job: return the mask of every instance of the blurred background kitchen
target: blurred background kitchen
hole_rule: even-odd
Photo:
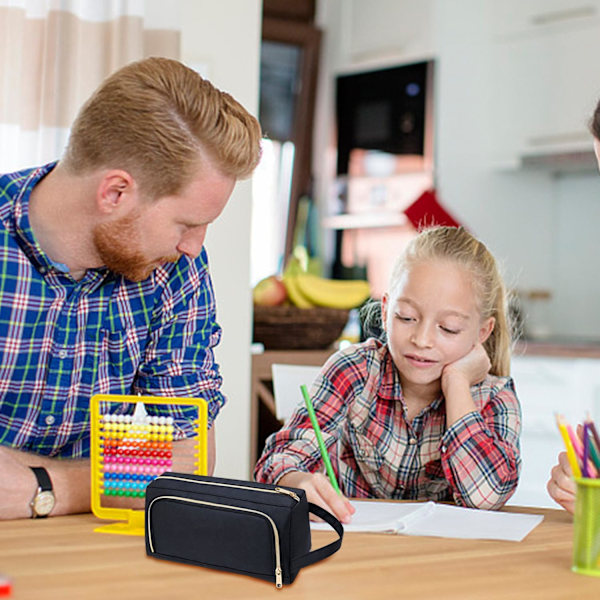
[[[593,61],[600,44],[600,3],[586,0],[509,0],[501,3],[483,0],[373,0],[326,0],[283,2],[265,0],[264,9],[298,6],[294,29],[321,32],[319,57],[307,77],[302,72],[303,42],[271,41],[265,21],[261,59],[261,120],[269,138],[298,144],[294,166],[305,169],[288,205],[296,212],[299,198],[307,194],[319,213],[320,251],[328,268],[336,268],[336,237],[358,237],[355,228],[374,229],[372,239],[406,230],[397,214],[429,187],[435,187],[438,198],[456,219],[485,240],[504,263],[507,282],[518,291],[529,319],[525,324],[526,334],[534,338],[595,342],[600,340],[600,313],[593,298],[600,298],[600,281],[593,276],[600,266],[597,238],[600,183],[587,123],[600,93],[600,66]],[[253,237],[252,277],[254,282],[278,269],[290,249],[289,230],[285,247],[280,223],[294,224],[295,216],[273,215],[272,227]],[[367,266],[370,257],[357,248],[344,254],[346,266]],[[388,243],[375,250],[379,262],[394,252]],[[279,244],[260,252],[270,230]],[[319,69],[314,102],[302,97],[313,92],[314,69]],[[256,229],[264,225],[265,215],[255,211]],[[362,157],[352,156],[352,145],[362,144]],[[361,215],[355,219],[331,217],[341,212]],[[283,164],[291,150],[282,144],[280,158]],[[285,197],[280,197],[275,205],[285,214]],[[294,122],[294,108],[303,113]],[[311,156],[310,170],[302,162]]]

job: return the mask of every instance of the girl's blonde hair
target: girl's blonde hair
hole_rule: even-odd
[[[429,260],[446,260],[454,262],[472,274],[473,285],[482,319],[494,317],[495,324],[491,334],[483,345],[489,357],[491,364],[490,373],[499,376],[506,376],[510,375],[511,336],[506,289],[495,259],[486,246],[462,227],[440,227],[427,228],[411,241],[394,266],[390,281],[390,295],[394,295],[399,284],[403,273],[417,263]]]

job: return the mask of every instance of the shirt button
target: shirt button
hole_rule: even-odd
[[[440,447],[442,453],[445,453],[447,449],[445,445],[442,445],[441,448]]]
[[[65,350],[60,350],[58,353],[59,358],[63,359],[67,357],[67,351]]]
[[[47,271],[46,267],[41,267],[40,266],[39,271],[41,274],[45,274]]]
[[[55,417],[52,415],[48,415],[45,419],[45,423],[50,426],[51,424],[52,426],[55,422]]]
[[[418,441],[414,438],[410,438],[409,440],[409,444],[412,445],[416,444],[417,442]]]
[[[361,457],[365,457],[367,455],[367,451],[363,448],[360,448],[359,453],[359,454]]]

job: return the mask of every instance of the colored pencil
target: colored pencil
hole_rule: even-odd
[[[591,461],[595,467],[598,473],[600,470],[600,453],[593,437],[591,426],[588,431],[590,432],[589,443]]]
[[[327,473],[332,486],[337,493],[341,495],[341,491],[337,482],[326,447],[323,441],[321,432],[311,400],[305,385],[301,385],[301,390],[313,429],[315,433],[320,451],[325,467]]]
[[[583,447],[578,437],[569,423],[565,422],[564,423],[567,431],[572,443],[574,451],[579,460],[582,460],[583,456]]]
[[[598,434],[597,430],[593,421],[588,413],[587,417],[586,418],[586,422],[589,424],[590,430],[592,434],[597,448],[600,453],[600,438]]]
[[[573,475],[577,478],[581,478],[581,471],[578,464],[574,448],[563,419],[560,415],[556,415],[556,420],[558,428],[563,440],[566,450],[567,456]]]
[[[591,461],[595,467],[597,471],[600,471],[600,455],[597,449],[593,439],[590,439],[589,442]]]
[[[585,464],[587,474],[583,474],[583,467],[582,470],[583,477],[596,477],[596,471],[592,463],[588,460],[584,462],[584,449],[583,444],[579,437],[569,423],[565,423],[566,428],[573,445],[578,460],[581,467]]]
[[[583,477],[590,477],[590,471],[588,467],[589,461],[589,427],[586,422],[583,427],[583,449],[582,464],[581,468]]]
[[[590,461],[596,472],[594,476],[598,478],[600,471],[600,446],[596,440],[597,434],[595,426],[588,412],[583,426],[588,425],[588,436],[590,457]]]

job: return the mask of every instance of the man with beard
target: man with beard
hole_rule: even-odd
[[[0,279],[0,519],[81,513],[90,510],[89,469],[89,400],[95,393],[134,394],[173,397],[203,397],[209,404],[209,473],[213,472],[215,447],[213,422],[225,400],[220,391],[221,377],[212,352],[222,333],[215,319],[215,303],[204,243],[207,226],[221,214],[238,179],[250,176],[260,157],[260,128],[257,121],[235,100],[177,61],[153,57],[124,67],[105,80],[77,115],[64,157],[57,163],[0,176],[0,248],[2,271]],[[159,414],[173,416],[180,447],[192,446],[191,413],[173,406]],[[40,509],[36,498],[51,485],[54,498]]]

